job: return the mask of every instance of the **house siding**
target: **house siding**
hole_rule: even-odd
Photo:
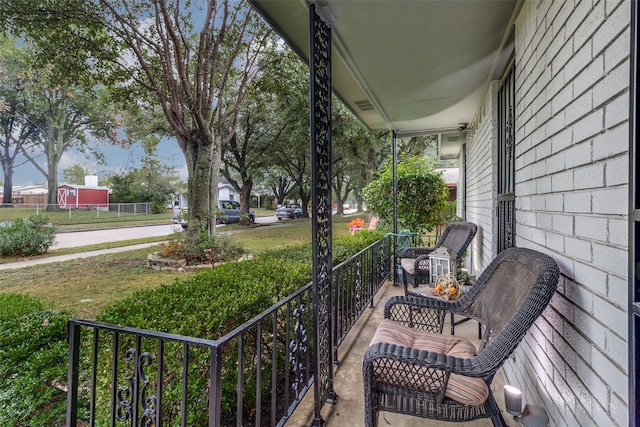
[[[562,273],[557,294],[503,370],[508,381],[523,390],[525,403],[545,407],[551,426],[628,425],[627,263],[629,59],[630,43],[630,3],[626,1],[526,1],[516,20],[516,244],[550,254],[558,263]],[[467,143],[469,152],[481,151],[486,165],[488,135],[481,124],[476,133]],[[480,181],[485,197],[497,176],[487,177],[486,171],[468,169],[468,182]],[[488,213],[482,212],[469,220],[479,220],[484,234],[488,234]],[[482,251],[491,252],[486,244]]]

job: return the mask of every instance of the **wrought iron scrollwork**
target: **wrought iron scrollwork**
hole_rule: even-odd
[[[139,400],[142,411],[140,415],[140,425],[144,427],[151,427],[156,425],[157,411],[157,396],[148,393],[152,386],[145,372],[145,368],[151,365],[153,361],[151,354],[147,352],[142,352],[138,357],[136,349],[130,347],[125,354],[125,361],[131,365],[131,373],[127,376],[126,383],[118,388],[117,397],[117,420],[123,422],[130,422],[133,418],[135,402]],[[135,390],[138,390],[138,396],[134,395]],[[138,400],[134,399],[139,396]]]
[[[362,307],[362,303],[363,299],[362,297],[363,291],[363,277],[362,272],[363,266],[362,259],[358,259],[358,260],[355,264],[356,274],[354,286],[355,290],[354,294],[355,302],[354,306],[355,312],[359,313]]]
[[[141,397],[141,405],[143,411],[141,415],[141,425],[144,427],[152,427],[156,425],[157,405],[157,397],[149,393],[151,385],[145,373],[145,366],[150,366],[153,360],[151,355],[147,352],[145,352],[140,355],[139,364],[139,373],[138,377],[142,385],[140,393]]]
[[[125,354],[125,361],[133,365],[131,368],[131,373],[127,378],[126,384],[119,387],[117,394],[118,407],[117,412],[117,417],[118,421],[130,421],[133,415],[133,392],[135,384],[135,358],[136,350],[130,347]]]
[[[289,362],[294,373],[294,378],[291,386],[293,390],[298,391],[302,389],[305,385],[304,370],[304,364],[302,355],[308,353],[308,334],[306,329],[304,326],[304,315],[306,310],[305,306],[302,304],[295,308],[293,313],[295,320],[293,332],[294,332],[294,339],[289,345]]]
[[[505,132],[505,141],[506,157],[509,161],[513,161],[514,155],[514,119],[513,106],[509,105],[508,109],[504,132]]]
[[[331,253],[331,56],[331,28],[316,14],[315,5],[310,6],[311,45],[311,65],[312,121],[311,125],[312,145],[311,153],[312,161],[312,187],[314,214],[314,293],[315,342],[317,359],[315,363],[316,384],[319,395],[315,398],[321,401],[334,401],[332,362],[331,275],[332,266]]]

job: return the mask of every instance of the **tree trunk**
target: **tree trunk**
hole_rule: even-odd
[[[3,195],[2,206],[12,206],[12,195],[13,185],[12,181],[13,175],[13,167],[6,167],[3,160],[4,179],[3,190]]]
[[[298,189],[298,194],[301,202],[301,206],[303,211],[303,217],[308,219],[309,215],[309,209],[308,211],[309,202],[311,198],[311,191],[307,192],[301,187],[303,186],[299,186]]]
[[[253,186],[253,180],[248,180],[243,183],[240,194],[240,225],[250,225],[250,220],[248,214],[250,209],[251,199],[251,193]]]
[[[197,242],[200,230],[204,228],[212,235],[215,229],[215,218],[217,202],[217,190],[219,178],[220,160],[220,154],[219,145],[214,142],[212,137],[193,131],[189,139],[179,139],[179,144],[185,156],[188,172],[188,227],[187,231],[189,241]]]
[[[344,215],[344,199],[342,196],[342,186],[343,188],[342,182],[339,177],[334,177],[333,188],[335,197],[336,209],[336,215]]]

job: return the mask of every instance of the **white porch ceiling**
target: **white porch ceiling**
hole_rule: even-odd
[[[400,136],[436,133],[456,132],[462,123],[471,123],[479,107],[481,99],[491,80],[499,77],[508,58],[506,46],[519,0],[455,0],[443,1],[421,0],[322,0],[315,2],[322,14],[329,17],[333,31],[332,70],[332,82],[334,90],[347,106],[372,130],[384,129],[395,130]],[[309,51],[309,25],[308,2],[301,0],[249,0],[290,45],[307,61]]]

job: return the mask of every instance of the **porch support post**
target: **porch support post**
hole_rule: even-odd
[[[393,246],[394,250],[393,263],[393,273],[394,281],[393,285],[397,286],[398,274],[397,261],[398,257],[397,248],[397,235],[398,231],[397,222],[397,155],[397,134],[395,130],[392,133],[392,164],[393,186]]]
[[[313,259],[313,323],[315,328],[313,349],[314,353],[313,373],[314,377],[314,426],[320,426],[324,424],[319,412],[324,402],[334,403],[337,399],[333,384],[332,294],[331,221],[332,207],[331,196],[331,28],[319,17],[315,3],[309,5],[310,21],[310,51],[309,60],[311,86],[310,90],[311,106],[311,180]]]

